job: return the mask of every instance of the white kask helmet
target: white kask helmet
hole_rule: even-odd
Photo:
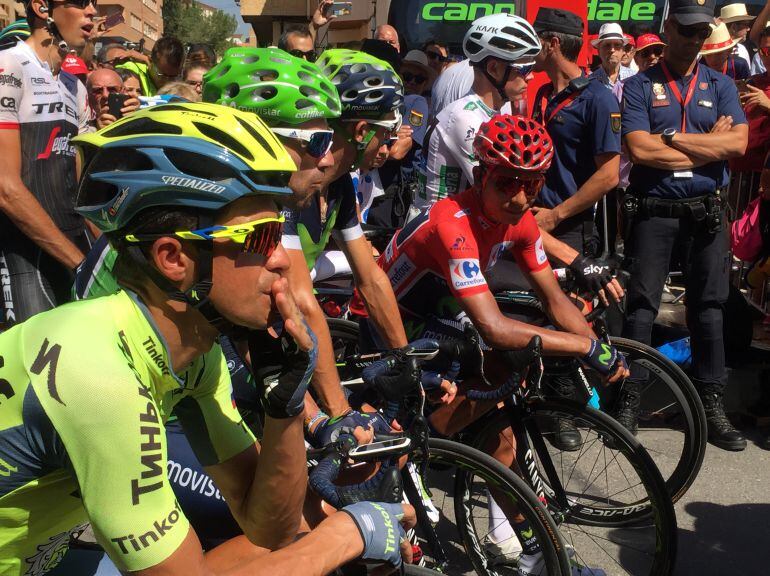
[[[531,24],[521,17],[506,12],[482,17],[475,20],[463,38],[463,49],[466,57],[473,63],[477,63],[490,56],[506,61],[524,64],[532,63],[542,47],[537,34]]]

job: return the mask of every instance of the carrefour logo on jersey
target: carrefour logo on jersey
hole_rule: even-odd
[[[455,289],[461,289],[479,285],[484,285],[486,282],[481,270],[478,259],[466,258],[468,259],[450,259],[449,264],[451,280]]]

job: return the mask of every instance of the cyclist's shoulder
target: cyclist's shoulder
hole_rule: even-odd
[[[439,126],[453,123],[474,122],[477,118],[488,116],[490,109],[476,93],[472,91],[465,96],[449,104],[438,114],[437,119]]]

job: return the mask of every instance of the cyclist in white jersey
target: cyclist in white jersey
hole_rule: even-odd
[[[77,181],[75,151],[69,139],[89,130],[85,88],[74,75],[61,70],[62,60],[69,50],[82,48],[90,35],[96,10],[94,0],[75,0],[64,2],[37,0],[27,4],[27,16],[31,30],[31,36],[0,53],[0,283],[3,287],[0,303],[3,309],[0,322],[8,327],[67,300],[74,267],[81,261],[88,247],[82,218],[74,211],[74,196]]]
[[[538,37],[531,25],[520,17],[505,12],[476,19],[464,37],[463,48],[474,73],[472,89],[466,96],[448,105],[437,115],[427,133],[428,145],[424,150],[420,171],[417,197],[413,200],[412,212],[430,206],[438,200],[464,190],[473,180],[472,171],[476,163],[473,156],[472,145],[478,127],[492,117],[506,102],[522,99],[526,88],[526,78],[541,47]]]

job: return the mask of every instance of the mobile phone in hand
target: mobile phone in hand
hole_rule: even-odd
[[[129,95],[125,94],[115,93],[111,93],[108,97],[107,103],[108,105],[109,113],[117,119],[123,118],[122,109],[124,107],[125,103],[130,97]]]
[[[325,7],[324,11],[327,16],[331,15],[337,17],[347,15],[352,12],[352,2],[333,2]]]
[[[103,22],[103,26],[106,31],[126,21],[121,10],[108,16],[107,16]]]

